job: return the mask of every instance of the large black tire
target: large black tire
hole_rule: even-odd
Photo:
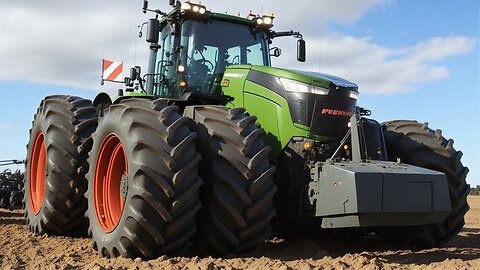
[[[29,231],[39,234],[46,233],[60,235],[80,235],[85,233],[87,228],[85,213],[87,206],[84,196],[87,186],[85,175],[88,170],[87,157],[92,145],[91,135],[95,130],[97,123],[95,112],[90,100],[72,96],[49,96],[42,101],[34,118],[27,150],[26,169],[24,183],[24,199],[25,215]]]
[[[180,116],[177,111],[177,107],[170,106],[163,100],[128,99],[106,108],[104,116],[99,119],[97,131],[92,135],[94,143],[89,159],[90,170],[87,175],[89,186],[86,195],[88,202],[87,216],[90,222],[89,233],[92,238],[94,248],[98,250],[99,254],[106,257],[123,257],[152,259],[164,254],[174,255],[183,250],[196,230],[195,215],[201,206],[197,193],[202,182],[198,175],[198,165],[201,158],[194,148],[197,135],[189,130],[189,119]],[[123,156],[117,157],[117,152],[108,150],[112,141],[114,146],[123,150]],[[107,169],[111,169],[112,174],[108,175]]]
[[[446,140],[442,135],[441,130],[435,130],[429,129],[427,123],[422,124],[415,121],[400,120],[383,123],[384,133],[387,149],[390,159],[395,160],[399,158],[405,163],[427,168],[445,173],[448,181],[451,206],[452,209],[445,221],[439,224],[432,224],[421,226],[397,228],[389,232],[391,240],[408,244],[413,244],[423,247],[432,247],[437,246],[447,241],[461,231],[464,225],[464,216],[469,209],[468,203],[466,198],[470,191],[470,187],[466,182],[466,176],[468,172],[468,168],[464,167],[461,162],[462,152],[456,151],[453,147],[453,140]]]
[[[197,221],[199,229],[194,242],[200,251],[206,255],[220,256],[232,253],[240,253],[254,250],[260,244],[264,242],[271,229],[271,220],[274,216],[273,197],[276,191],[276,187],[273,182],[273,175],[276,169],[269,162],[270,147],[264,144],[264,131],[255,125],[256,117],[245,115],[245,109],[230,109],[220,106],[195,107],[193,117],[199,137],[197,148],[203,156],[200,169],[200,174],[204,180],[204,184],[201,190],[201,198],[203,207],[198,216]]]
[[[273,232],[276,236],[283,237],[299,237],[312,234],[316,232],[321,224],[321,219],[315,217],[314,209],[306,209],[304,200],[299,198],[308,198],[307,190],[308,184],[311,178],[310,174],[310,170],[307,165],[304,158],[295,152],[293,148],[286,146],[278,158],[279,174],[274,180],[278,188],[278,191],[274,199],[277,214],[272,223],[273,228]]]

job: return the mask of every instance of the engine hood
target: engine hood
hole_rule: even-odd
[[[290,69],[262,66],[251,66],[251,70],[255,70],[261,72],[269,74],[273,76],[281,77],[290,79],[330,89],[341,88],[346,88],[350,90],[358,91],[358,86],[354,83],[342,78],[332,75],[321,73],[306,71],[301,71]]]

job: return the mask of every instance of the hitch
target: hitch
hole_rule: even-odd
[[[350,138],[351,142],[352,156],[352,161],[359,162],[369,160],[378,160],[387,161],[387,152],[382,129],[379,123],[375,120],[362,117],[363,116],[371,116],[371,111],[360,107],[355,107],[355,112],[350,119],[349,126],[350,127],[341,142],[339,146],[329,160],[336,160],[344,146]]]

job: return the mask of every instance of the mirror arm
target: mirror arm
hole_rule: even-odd
[[[269,39],[273,39],[278,37],[291,36],[295,37],[296,38],[303,38],[302,34],[300,32],[296,32],[292,30],[288,31],[277,32],[273,31],[269,31],[268,35],[267,33]]]
[[[303,36],[300,32],[291,30],[289,31],[276,32],[272,30],[268,31],[267,36],[269,44],[271,44],[273,39],[278,37],[291,36],[298,39],[297,42],[297,60],[301,62],[305,62],[306,61],[306,57],[305,40],[304,41]]]

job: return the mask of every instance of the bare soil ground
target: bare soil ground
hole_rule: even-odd
[[[272,269],[280,270],[293,269],[456,269],[480,269],[480,196],[468,198],[471,209],[466,216],[466,226],[460,234],[442,247],[438,248],[422,250],[399,250],[375,240],[338,240],[315,237],[294,240],[276,239],[268,240],[260,251],[240,257],[214,258],[202,258],[191,256],[169,258],[164,256],[155,260],[145,261],[120,258],[116,259],[100,258],[91,246],[90,239],[78,238],[35,236],[28,232],[24,222],[22,210],[14,211],[0,210],[0,261],[1,269],[137,269]]]

